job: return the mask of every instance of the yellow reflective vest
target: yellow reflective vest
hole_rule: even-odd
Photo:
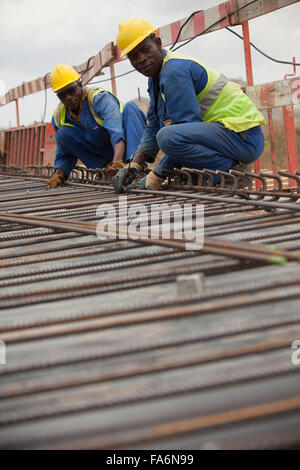
[[[105,92],[109,93],[116,98],[119,104],[121,114],[123,111],[123,104],[118,99],[115,95],[106,90],[101,88],[97,88],[85,87],[86,96],[88,101],[89,109],[95,120],[99,125],[103,127],[103,121],[94,111],[93,105],[93,101],[96,95],[100,93]],[[60,103],[55,110],[53,115],[55,123],[57,127],[66,126],[75,127],[71,124],[65,122],[66,118],[66,108],[64,104]]]
[[[196,96],[201,110],[202,117],[205,122],[220,122],[227,128],[238,133],[259,125],[265,125],[266,121],[263,115],[255,106],[248,96],[244,93],[239,85],[230,81],[222,74],[204,65],[197,59],[185,55],[174,53],[169,50],[163,61],[162,67],[170,60],[174,59],[187,60],[193,61],[197,63],[206,70],[208,78],[205,88]],[[165,100],[163,92],[161,97]]]

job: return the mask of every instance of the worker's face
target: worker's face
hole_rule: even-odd
[[[75,81],[65,87],[61,89],[57,92],[57,95],[61,102],[66,106],[72,111],[74,111],[79,108],[82,96],[82,85],[77,81]]]
[[[163,55],[162,46],[160,38],[155,38],[147,37],[130,52],[127,56],[131,63],[134,68],[139,72],[147,77],[158,77],[162,64],[163,59]]]

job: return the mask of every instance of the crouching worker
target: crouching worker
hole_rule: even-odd
[[[135,154],[146,124],[146,119],[142,111],[132,102],[127,103],[124,108],[117,98],[111,93],[102,89],[95,89],[88,87],[82,87],[80,76],[75,69],[67,65],[56,65],[51,74],[51,81],[52,89],[57,95],[61,102],[55,111],[52,120],[56,135],[56,143],[57,147],[54,173],[47,183],[48,188],[55,188],[61,186],[67,178],[79,159],[89,168],[122,168],[131,155]]]
[[[234,166],[251,163],[258,159],[264,149],[264,140],[261,125],[266,123],[264,117],[257,109],[238,84],[228,81],[224,75],[204,65],[197,59],[163,49],[161,41],[155,34],[157,30],[146,20],[139,18],[134,18],[125,21],[119,25],[117,40],[122,56],[126,55],[135,69],[148,78],[148,90],[150,97],[150,105],[147,117],[149,123],[145,129],[136,154],[129,168],[121,169],[113,179],[114,190],[119,193],[136,178],[145,161],[153,161],[160,148],[166,155],[156,168],[138,183],[140,188],[156,190],[160,189],[165,177],[162,170],[185,167],[198,170],[207,169],[228,171]],[[214,183],[218,183],[218,177],[214,177]]]

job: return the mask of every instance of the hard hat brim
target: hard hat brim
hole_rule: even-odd
[[[157,33],[158,30],[155,28],[153,28],[151,29],[145,33],[139,36],[128,46],[121,51],[120,52],[120,56],[123,57],[127,55],[130,52],[139,44],[151,34],[153,33]]]
[[[74,82],[74,83],[79,79],[82,77],[78,74],[78,78],[74,80],[74,78],[71,79],[65,83],[64,84],[63,86],[57,88],[56,86],[55,90],[53,87],[52,90],[53,92],[57,92],[64,89],[65,87]]]

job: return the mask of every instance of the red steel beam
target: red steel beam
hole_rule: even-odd
[[[82,75],[84,85],[97,75],[102,75],[101,68],[108,66],[115,60],[116,55],[116,51],[113,43],[112,42],[107,45],[93,57],[89,60],[77,66],[74,66],[78,73]],[[9,90],[4,96],[0,97],[0,106],[7,104],[19,98],[33,94],[51,87],[50,80],[50,75],[48,72],[44,77],[40,77],[36,79]]]
[[[199,13],[195,14],[183,28],[180,37],[180,41],[190,39],[210,28],[205,32],[210,32],[224,28],[231,25],[239,25],[249,20],[295,3],[300,0],[256,0],[253,4],[251,0],[229,0]],[[111,64],[120,60],[120,55],[112,41],[100,51],[88,61],[74,68],[83,75],[83,83],[86,84],[97,75],[101,74],[101,70]],[[30,82],[25,83],[8,91],[5,96],[0,97],[0,106],[4,105],[18,98],[32,94],[50,87],[49,78],[49,74],[46,75]],[[159,28],[159,34],[162,40],[163,46],[171,45],[180,26],[188,19],[184,18]]]
[[[293,106],[284,106],[283,109],[284,122],[285,126],[286,148],[286,155],[289,173],[293,173],[298,167],[297,148],[296,143],[295,130],[294,115]],[[291,179],[290,183],[294,182]]]
[[[116,84],[115,73],[114,64],[111,64],[110,67],[111,83],[112,89],[112,93],[115,95],[117,95]]]
[[[248,21],[244,21],[242,25],[243,33],[243,40],[244,50],[245,62],[246,72],[247,86],[249,87],[253,86],[253,71],[252,64],[251,49],[249,29],[249,25]],[[255,161],[253,166],[256,173],[259,173],[261,169],[260,159]],[[255,184],[256,186],[256,190],[259,190],[261,188],[262,184],[260,180],[256,180]]]
[[[208,28],[207,33],[215,31],[229,26],[240,25],[249,20],[295,3],[300,0],[258,0],[254,2],[250,0],[229,0],[201,12],[195,14],[183,28],[180,37],[180,41],[184,41],[192,38],[197,35],[202,33]],[[181,26],[187,21],[187,17],[159,28],[159,36],[161,37],[163,45],[166,46],[173,43]]]
[[[250,40],[249,29],[249,25],[248,21],[247,21],[242,24],[243,34],[244,54],[245,58],[246,74],[247,82],[247,86],[253,86],[253,71],[252,66],[251,49]]]

